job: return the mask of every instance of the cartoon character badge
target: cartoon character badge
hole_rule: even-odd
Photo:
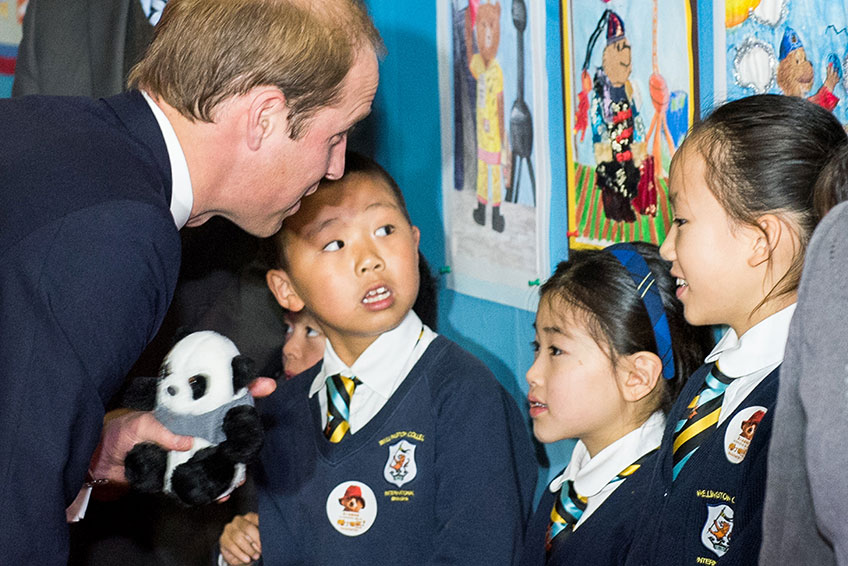
[[[720,557],[724,555],[729,548],[731,535],[733,527],[733,509],[727,505],[707,505],[708,516],[701,533],[701,540],[705,547],[713,552]]]
[[[753,406],[740,410],[731,420],[726,430],[724,442],[726,458],[732,463],[737,464],[743,461],[746,455],[758,426],[764,417],[767,411],[766,407],[758,406]]]
[[[337,531],[346,536],[358,536],[366,532],[373,524],[377,514],[377,502],[373,491],[363,483],[355,481],[347,481],[340,484],[333,489],[327,498],[326,507],[327,516],[330,523]]]
[[[390,446],[388,458],[384,468],[384,477],[388,482],[400,487],[414,479],[417,474],[417,468],[415,458],[415,453],[416,445],[405,440],[402,440]]]

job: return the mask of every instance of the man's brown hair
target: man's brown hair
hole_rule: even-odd
[[[307,122],[319,109],[333,105],[339,99],[342,83],[361,49],[373,49],[379,57],[384,53],[383,43],[361,0],[169,0],[155,31],[154,38],[143,59],[132,69],[128,81],[130,87],[143,89],[160,98],[189,119],[211,122],[215,106],[227,98],[247,93],[251,88],[270,85],[278,87],[285,95],[289,111],[290,137],[296,139],[303,133]]]

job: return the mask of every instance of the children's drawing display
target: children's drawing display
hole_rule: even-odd
[[[452,288],[470,295],[530,310],[535,308],[536,287],[532,284],[548,272],[548,198],[550,181],[547,132],[547,79],[545,67],[545,4],[526,0],[451,0],[438,3],[443,162],[443,194],[447,261],[451,271],[447,281]]]
[[[621,0],[572,2],[562,0],[562,48],[569,212],[568,233],[570,248],[601,247],[614,243],[640,240],[660,244],[668,231],[672,218],[668,198],[668,165],[691,123],[698,105],[693,30],[693,8],[687,0],[652,0],[638,3]]]

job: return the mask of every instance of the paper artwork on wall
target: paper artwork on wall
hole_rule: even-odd
[[[848,77],[845,72],[848,61],[848,5],[830,0],[809,0],[804,2],[785,0],[714,0],[714,47],[715,103],[760,93],[772,93],[803,97],[833,112],[843,124],[848,124],[848,105],[844,100],[847,95]]]
[[[14,73],[18,46],[21,39],[21,25],[28,0],[0,0],[0,97],[10,97]]]
[[[548,232],[550,172],[547,132],[547,80],[545,64],[545,3],[527,0],[439,0],[437,6],[443,170],[443,205],[449,286],[459,292],[528,310],[535,309],[538,280],[549,274]]]
[[[647,0],[643,2],[588,0],[577,2],[562,0],[563,71],[569,211],[568,226],[569,245],[573,248],[602,247],[617,242],[641,240],[661,244],[672,220],[668,196],[668,169],[671,158],[691,125],[698,105],[696,55],[692,4],[687,0]]]

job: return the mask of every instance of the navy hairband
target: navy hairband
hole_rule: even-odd
[[[675,375],[675,370],[670,329],[668,325],[667,317],[659,291],[656,287],[654,277],[646,262],[633,245],[628,243],[620,243],[609,246],[604,250],[614,255],[626,269],[634,282],[649,316],[652,325],[659,356],[662,362],[662,374],[665,379],[672,379]]]

